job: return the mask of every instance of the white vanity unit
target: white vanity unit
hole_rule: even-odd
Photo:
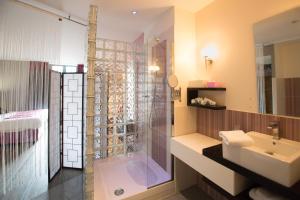
[[[181,136],[173,137],[171,140],[171,152],[175,157],[179,159],[186,164],[217,185],[229,193],[234,196],[238,194],[244,190],[248,187],[249,183],[246,178],[222,165],[206,157],[202,154],[202,150],[209,147],[221,144],[221,142],[212,138],[211,138],[199,133],[194,133]]]
[[[254,132],[248,132],[247,135],[251,137],[254,141],[253,145],[242,147],[237,147],[224,144],[222,145],[223,149],[223,157],[228,160],[246,168],[254,172],[283,185],[287,187],[291,187],[300,180],[300,143],[286,139],[274,140],[272,136],[260,133]]]

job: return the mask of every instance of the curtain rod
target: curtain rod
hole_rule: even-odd
[[[46,12],[57,16],[68,20],[72,22],[76,23],[83,26],[87,27],[87,22],[77,17],[73,16],[70,15],[65,12],[49,6],[45,4],[38,2],[34,0],[15,0],[18,2],[28,5],[32,7]]]

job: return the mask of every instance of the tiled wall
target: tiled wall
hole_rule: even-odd
[[[255,113],[242,112],[238,111],[226,110],[221,111],[196,108],[194,109],[198,109],[197,114],[197,132],[201,133],[206,135],[220,140],[218,135],[219,131],[224,130],[233,130],[240,129],[246,132],[250,131],[254,131],[267,134],[271,134],[267,128],[271,121],[279,121],[280,125],[280,136],[291,140],[300,141],[300,118],[282,117],[271,115],[266,115]]]

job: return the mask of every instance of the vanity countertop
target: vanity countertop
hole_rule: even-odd
[[[202,154],[203,150],[203,149],[214,146],[220,144],[221,144],[221,142],[217,140],[201,134],[199,133],[194,133],[190,134],[174,137],[171,140],[174,142],[179,143],[195,151],[200,154]]]
[[[213,138],[203,135],[199,133],[194,133],[185,135],[171,138],[171,146],[170,144],[171,153],[178,159],[182,161],[189,166],[220,187],[231,195],[235,196],[247,188],[249,183],[246,178],[245,178],[234,171],[210,159],[203,155],[203,150],[209,147],[215,146],[221,144],[221,142]]]
[[[220,164],[248,178],[254,182],[267,188],[273,191],[276,191],[292,199],[299,200],[300,198],[300,181],[295,184],[291,187],[289,188],[279,184],[271,180],[260,175],[245,168],[227,160],[223,158],[222,148],[222,144],[218,144],[214,146],[213,146],[203,149],[203,155]]]

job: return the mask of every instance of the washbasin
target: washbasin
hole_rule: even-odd
[[[254,132],[248,132],[247,134],[254,140],[254,144],[249,146],[244,147],[240,147],[223,144],[222,146],[223,152],[223,157],[228,160],[246,168],[261,175],[285,186],[289,187],[293,185],[300,180],[300,142],[291,141],[286,139],[274,140],[272,136],[260,133]]]

